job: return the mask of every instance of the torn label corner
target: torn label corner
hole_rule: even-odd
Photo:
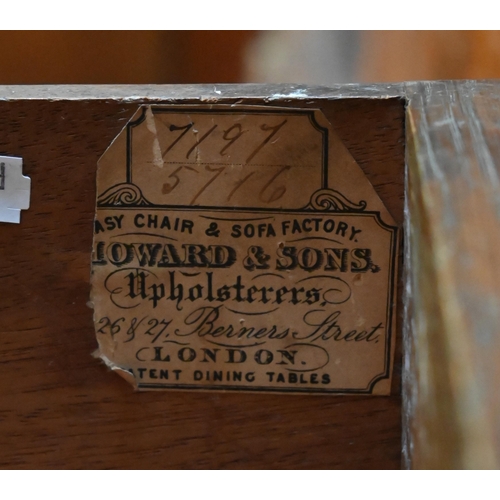
[[[135,388],[137,388],[137,383],[135,378],[132,372],[126,369],[120,367],[111,361],[108,357],[101,353],[99,349],[98,349],[91,354],[95,358],[101,359],[104,364],[112,371],[116,373],[129,383]]]

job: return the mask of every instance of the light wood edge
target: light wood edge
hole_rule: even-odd
[[[422,83],[407,87],[407,196],[405,212],[405,285],[403,385],[403,464],[405,468],[424,469],[499,469],[498,422],[500,409],[494,359],[500,359],[499,342],[493,338],[490,349],[483,347],[485,329],[499,331],[498,314],[500,310],[500,282],[495,286],[474,283],[466,272],[457,272],[458,263],[470,261],[473,267],[486,272],[486,266],[500,267],[500,258],[486,253],[486,245],[498,243],[500,232],[500,216],[495,210],[500,193],[487,179],[500,168],[500,147],[494,148],[495,141],[485,139],[485,135],[499,134],[500,112],[498,107],[500,84],[492,82],[437,82],[432,85]],[[470,298],[471,289],[492,306],[479,312],[478,301]],[[468,215],[466,203],[470,203],[478,216],[475,220]],[[469,188],[465,186],[468,178],[473,179]],[[476,241],[469,236],[473,233],[477,236]]]

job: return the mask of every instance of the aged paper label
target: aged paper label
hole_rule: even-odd
[[[395,337],[395,289],[398,239],[396,225],[371,186],[320,110],[254,106],[142,106],[99,161],[97,210],[95,222],[91,297],[100,356],[106,363],[140,389],[228,390],[356,394],[389,394]]]

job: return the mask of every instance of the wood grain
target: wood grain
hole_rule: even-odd
[[[463,82],[414,83],[408,86],[408,159],[409,163],[407,237],[406,247],[408,252],[405,332],[405,390],[404,405],[405,453],[408,467],[419,468],[483,469],[500,467],[500,394],[498,390],[500,342],[498,332],[500,321],[500,282],[498,249],[500,245],[500,126],[500,82]]]
[[[128,384],[90,355],[96,347],[91,311],[86,305],[89,295],[90,257],[95,200],[95,176],[97,160],[140,103],[152,101],[138,97],[130,99],[110,95],[112,89],[103,90],[103,99],[99,99],[99,87],[76,89],[15,89],[14,99],[0,101],[0,154],[23,156],[25,173],[32,178],[31,208],[23,213],[20,225],[1,224],[0,253],[1,305],[0,334],[0,468],[399,468],[401,447],[401,401],[398,377],[400,362],[397,358],[395,385],[392,397],[277,396],[246,394],[163,392],[134,393]],[[362,99],[332,100],[333,92],[316,92],[316,99],[335,120],[338,133],[372,180],[397,221],[402,221],[404,146],[403,101]],[[154,101],[167,102],[180,94],[195,100],[213,90],[213,86],[174,90],[170,87],[129,91],[133,97],[155,93]],[[236,88],[222,88],[222,98],[235,101],[245,96],[271,95],[269,87]],[[376,94],[373,89],[338,89],[341,95]],[[59,93],[73,96],[47,99],[42,96]],[[0,88],[0,94],[13,98],[8,88]],[[40,99],[30,100],[22,96],[31,93]],[[79,98],[87,93],[92,99]]]

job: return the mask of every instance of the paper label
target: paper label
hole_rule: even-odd
[[[389,394],[395,335],[395,285],[398,243],[396,226],[365,176],[338,138],[320,110],[250,106],[143,106],[100,159],[98,173],[98,196],[94,236],[92,290],[99,354],[104,361],[141,389],[230,390],[288,392]]]

